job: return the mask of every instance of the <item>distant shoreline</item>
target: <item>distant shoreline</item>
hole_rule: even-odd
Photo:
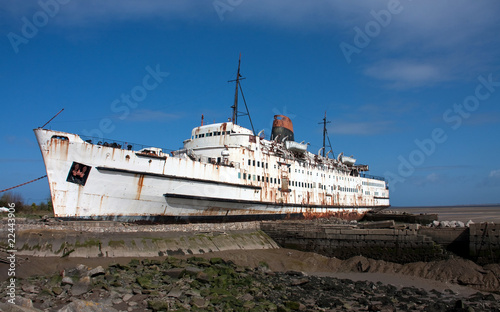
[[[447,220],[448,221],[459,221],[466,222],[470,220],[476,223],[485,222],[489,222],[500,223],[500,205],[465,205],[463,206],[422,206],[400,207],[390,207],[385,210],[390,210],[410,213],[415,214],[438,214],[438,220],[441,221]]]

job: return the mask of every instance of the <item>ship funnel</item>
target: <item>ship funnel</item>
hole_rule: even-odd
[[[274,117],[273,126],[271,134],[271,140],[275,140],[277,137],[280,141],[281,140],[286,137],[288,142],[289,141],[294,141],[293,125],[291,120],[287,117],[282,115],[275,115]]]

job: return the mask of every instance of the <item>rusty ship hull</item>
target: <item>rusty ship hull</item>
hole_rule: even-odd
[[[306,145],[285,139],[277,126],[275,135],[267,140],[232,122],[203,125],[193,128],[190,139],[184,140],[184,148],[165,154],[162,149],[153,147],[136,150],[119,145],[84,140],[79,135],[39,128],[34,130],[45,163],[55,217],[66,219],[109,220],[143,222],[216,222],[271,219],[332,217],[359,221],[368,211],[382,209],[389,206],[389,191],[386,182],[382,179],[365,175],[368,166],[354,164],[351,158],[344,162],[340,154],[336,160],[308,152]],[[283,116],[275,116],[275,120],[282,122]]]

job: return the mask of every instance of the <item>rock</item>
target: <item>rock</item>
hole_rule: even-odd
[[[185,292],[186,297],[187,296],[196,297],[201,297],[201,292],[198,290],[194,289],[190,289]]]
[[[200,281],[204,283],[208,283],[213,280],[214,276],[208,274],[208,273],[201,271],[203,272],[198,272],[196,276],[196,280]]]
[[[99,266],[87,272],[87,275],[93,277],[100,275],[104,275],[105,273],[105,269],[101,266]]]
[[[81,282],[76,282],[72,287],[70,291],[72,296],[78,296],[82,295],[86,293],[90,290],[89,283]]]
[[[94,302],[75,299],[74,301],[62,308],[57,311],[60,312],[117,312],[119,311],[109,306]]]
[[[64,290],[60,287],[54,286],[56,287],[52,287],[51,291],[57,296],[61,294],[63,291]]]
[[[200,309],[206,308],[207,307],[209,303],[206,299],[200,297],[196,297],[191,300],[191,304],[196,307]]]
[[[31,299],[24,298],[19,296],[17,296],[16,299],[16,305],[27,308],[33,308],[33,303]]]
[[[185,273],[189,275],[189,276],[196,277],[197,274],[203,270],[197,267],[188,267],[186,268],[185,269]]]
[[[25,292],[28,293],[40,293],[38,292],[40,291],[36,290],[35,285],[24,285],[20,288]]]
[[[79,279],[79,283],[90,284],[91,282],[90,277],[88,276],[84,276]]]
[[[304,272],[297,271],[293,271],[291,270],[284,273],[290,276],[294,276],[298,277],[307,276]]]
[[[179,298],[183,293],[181,289],[177,287],[175,287],[166,295],[169,297]]]
[[[247,293],[241,297],[242,300],[247,301],[252,301],[254,300],[254,296],[253,296],[250,294]]]
[[[4,303],[0,302],[0,311],[7,312],[42,312],[41,310],[30,307],[24,307],[8,303]]]
[[[223,264],[225,263],[223,259],[219,257],[213,257],[215,258],[211,258],[210,261],[210,262],[212,265],[217,264]]]
[[[131,299],[134,295],[132,294],[125,294],[122,298],[123,301],[127,301]]]
[[[302,279],[292,279],[291,281],[291,285],[294,286],[298,286],[303,285],[309,283],[309,279],[305,278],[300,278]]]
[[[288,301],[285,303],[285,307],[292,310],[299,310],[300,306],[300,303],[298,302],[292,301]]]
[[[184,274],[185,270],[184,268],[171,268],[173,269],[164,270],[163,273],[173,278],[179,279],[177,278],[179,278]]]
[[[440,223],[440,227],[443,228],[451,227],[450,226],[450,221],[441,221]]]
[[[72,278],[68,276],[67,276],[63,277],[63,278],[61,282],[61,285],[74,285],[74,282]]]
[[[169,306],[168,302],[160,300],[151,300],[147,301],[147,307],[152,310],[155,311],[167,311],[169,310]]]

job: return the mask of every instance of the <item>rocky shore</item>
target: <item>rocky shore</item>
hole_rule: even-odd
[[[100,266],[92,268],[82,264],[54,273],[17,280],[16,286],[17,304],[23,308],[4,303],[0,307],[4,311],[185,311],[409,311],[500,311],[499,296],[486,292],[474,292],[466,296],[451,289],[436,290],[413,287],[399,287],[381,282],[365,281],[355,281],[317,274],[313,272],[305,273],[299,270],[275,270],[279,259],[271,259],[271,264],[261,261],[254,266],[241,266],[228,255],[224,257],[214,257],[206,253],[203,257],[168,257],[161,259],[132,260],[125,264],[113,263],[106,267]],[[347,272],[369,272],[382,267],[383,263],[361,257],[346,260],[330,259],[333,263],[321,265],[334,265]],[[495,273],[490,278],[500,279],[500,272]],[[455,272],[465,278],[468,272]],[[316,262],[311,268],[321,269]],[[468,282],[485,282],[483,279]],[[466,281],[454,280],[458,283],[466,283]],[[4,290],[7,286],[5,282],[1,286]],[[415,271],[417,267],[405,269]]]

